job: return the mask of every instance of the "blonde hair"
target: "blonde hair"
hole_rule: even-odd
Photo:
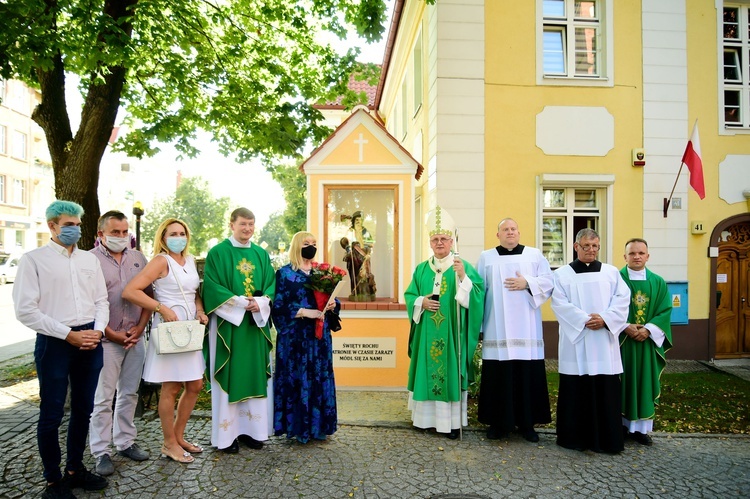
[[[302,263],[303,259],[301,255],[302,244],[306,239],[311,238],[317,242],[317,239],[314,234],[304,231],[300,231],[293,235],[290,245],[289,254],[289,258],[292,269],[295,270],[299,269]]]
[[[187,244],[185,248],[181,253],[182,256],[188,256],[189,252],[190,238],[190,231],[186,223],[180,219],[172,218],[168,218],[160,224],[156,231],[154,239],[154,248],[153,257],[161,253],[169,253],[169,250],[166,245],[165,240],[165,234],[168,226],[175,223],[180,224],[185,230],[187,240]]]

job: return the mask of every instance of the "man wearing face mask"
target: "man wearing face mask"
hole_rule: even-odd
[[[98,223],[98,233],[100,244],[90,251],[99,259],[106,280],[110,310],[109,323],[105,329],[102,344],[104,352],[104,364],[99,378],[90,428],[90,450],[96,461],[96,473],[110,476],[115,470],[110,455],[110,445],[113,440],[118,454],[136,461],[149,459],[149,453],[141,449],[135,442],[137,432],[134,422],[138,390],[145,357],[145,343],[141,338],[150,316],[150,311],[122,299],[122,292],[128,282],[146,266],[147,261],[142,253],[130,248],[129,227],[127,218],[121,211],[109,211],[100,217]],[[113,403],[117,393],[113,428]],[[150,285],[146,294],[153,295]]]
[[[272,344],[269,326],[270,306],[275,294],[275,274],[268,252],[250,241],[254,232],[256,216],[247,208],[237,208],[230,216],[231,236],[211,249],[207,256],[204,271],[204,305],[209,317],[209,342],[206,361],[207,375],[211,382],[212,406],[212,445],[226,453],[238,453],[240,442],[253,449],[260,449],[272,430],[272,408],[268,402],[273,400],[270,355]]]
[[[37,442],[44,470],[46,488],[42,496],[46,498],[75,498],[70,489],[101,490],[109,484],[106,479],[90,472],[84,467],[83,458],[96,387],[103,361],[101,342],[109,317],[106,284],[99,260],[93,254],[77,249],[83,208],[75,202],[57,200],[46,209],[47,224],[51,234],[51,240],[47,245],[28,252],[20,259],[13,295],[16,317],[21,323],[37,332],[34,356],[39,383],[40,409],[37,430]],[[61,454],[59,434],[69,382],[71,391],[70,414],[67,436],[67,456],[64,475],[60,471]]]

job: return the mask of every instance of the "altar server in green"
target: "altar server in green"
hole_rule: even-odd
[[[643,445],[652,445],[652,440],[648,433],[652,431],[656,405],[660,396],[660,377],[666,364],[665,353],[672,347],[671,320],[672,305],[666,281],[646,268],[649,257],[647,241],[635,237],[626,243],[624,257],[627,264],[620,272],[631,293],[631,298],[627,328],[619,335],[623,365],[622,384],[622,403],[624,434]]]
[[[482,319],[484,299],[484,285],[477,271],[467,262],[452,252],[455,226],[444,211],[438,206],[428,218],[430,245],[434,255],[417,266],[405,295],[406,306],[411,326],[409,342],[410,367],[408,380],[409,402],[413,423],[417,428],[432,428],[452,439],[458,438],[461,425],[468,425],[466,407],[468,382],[473,375],[472,360],[478,341]],[[456,318],[460,308],[460,321]],[[460,331],[456,326],[460,322]]]
[[[237,453],[241,442],[254,449],[260,449],[272,430],[273,399],[270,354],[272,343],[269,329],[270,305],[275,295],[275,274],[267,251],[250,241],[255,229],[255,215],[247,208],[238,208],[232,212],[230,219],[231,236],[211,249],[206,258],[203,289],[205,308],[210,317],[206,364],[211,385],[212,399],[212,445],[227,453]]]

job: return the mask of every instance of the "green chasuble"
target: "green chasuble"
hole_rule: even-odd
[[[484,284],[476,270],[467,262],[463,261],[466,273],[473,285],[469,298],[469,310],[461,308],[461,379],[457,375],[458,369],[456,341],[456,327],[457,305],[455,300],[456,292],[456,278],[452,265],[442,273],[440,289],[440,308],[438,312],[423,311],[418,324],[413,322],[413,308],[417,297],[431,295],[436,274],[427,260],[418,265],[413,274],[412,280],[405,293],[406,306],[411,325],[409,344],[410,361],[408,383],[408,390],[413,392],[413,399],[417,401],[459,402],[461,390],[467,390],[469,381],[473,376],[473,357],[478,341],[483,316],[484,296]]]
[[[642,342],[635,341],[624,332],[620,334],[620,342],[623,365],[622,382],[622,410],[624,418],[632,422],[641,419],[653,419],[660,395],[660,377],[666,364],[665,353],[672,347],[671,320],[672,305],[666,282],[659,276],[646,269],[646,280],[630,280],[626,266],[621,271],[621,275],[631,291],[631,300],[628,319],[629,324],[643,324],[652,323],[660,328],[666,336],[661,347],[657,347],[653,341],[649,338]]]
[[[214,377],[220,386],[227,394],[230,404],[250,398],[267,396],[267,382],[271,375],[269,356],[272,346],[269,324],[260,328],[253,322],[252,313],[247,311],[239,327],[217,316],[218,329],[217,334]],[[203,299],[206,313],[211,314],[235,296],[267,295],[273,303],[275,291],[275,273],[268,255],[264,249],[254,244],[249,247],[235,247],[228,238],[209,251],[204,267]],[[208,343],[207,339],[204,345],[207,369],[210,369]]]

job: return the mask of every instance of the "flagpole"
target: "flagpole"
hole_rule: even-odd
[[[674,192],[682,170],[685,162],[681,162],[680,168],[676,179],[672,189],[670,193],[669,198],[664,198],[663,207],[663,217],[667,219],[667,212]]]
[[[460,414],[459,415],[459,440],[462,441],[463,414],[464,408],[463,404],[462,381],[461,338],[461,306],[456,299],[456,340],[458,359],[457,366],[458,364],[459,401]],[[460,258],[458,250],[458,241],[459,231],[457,226],[455,229],[454,258]],[[460,284],[458,274],[454,272],[455,276],[456,292],[458,292]]]

